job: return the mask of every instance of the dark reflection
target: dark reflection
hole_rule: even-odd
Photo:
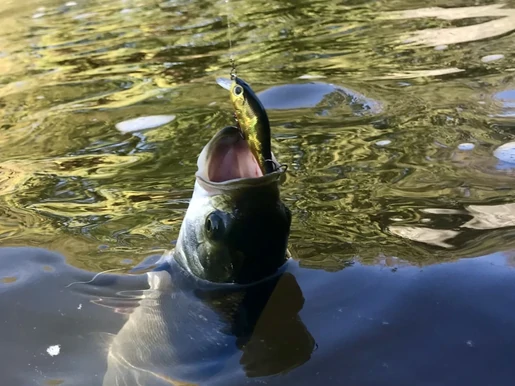
[[[248,377],[258,377],[278,374],[295,368],[309,360],[315,345],[315,341],[300,318],[299,314],[304,304],[303,295],[294,275],[287,272],[278,277],[260,284],[252,286],[237,292],[232,291],[196,292],[200,299],[222,313],[234,304],[236,310],[233,314],[225,315],[231,326],[231,332],[236,338],[236,346],[243,352],[240,362]],[[236,293],[242,294],[243,298],[239,304]]]
[[[131,314],[126,324],[114,338],[108,354],[108,368],[103,385],[130,384],[166,384],[170,381],[199,383],[225,376],[237,369],[236,359],[248,377],[261,377],[285,373],[307,362],[315,347],[315,340],[298,315],[304,304],[304,297],[295,277],[287,271],[261,282],[247,286],[217,285],[196,279],[173,263],[165,269],[148,273],[150,289],[144,291],[139,306]]]

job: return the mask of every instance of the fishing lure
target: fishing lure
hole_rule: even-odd
[[[248,83],[231,73],[231,79],[223,78],[218,78],[217,83],[224,88],[230,91],[230,99],[233,105],[238,125],[248,143],[252,153],[258,162],[263,173],[267,174],[277,170],[277,164],[272,160],[271,145],[271,131],[268,116],[263,105]]]

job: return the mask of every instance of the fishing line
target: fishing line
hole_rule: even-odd
[[[226,0],[227,8],[227,17],[228,35],[229,45],[230,65],[231,65],[230,76],[231,80],[233,80],[236,75],[236,68],[235,61],[233,53],[232,43],[231,24],[230,19],[231,9],[230,4],[230,0]]]

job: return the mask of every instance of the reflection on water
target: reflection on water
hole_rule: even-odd
[[[494,97],[500,101],[503,105],[503,112],[499,116],[505,116],[508,118],[515,116],[515,89],[507,89],[497,93]]]
[[[437,7],[416,9],[398,12],[393,12],[387,15],[393,18],[437,18],[443,20],[465,20],[467,19],[486,20],[482,22],[477,22],[472,25],[464,25],[457,27],[435,28],[431,28],[420,31],[416,31],[409,42],[414,43],[433,46],[439,46],[469,42],[491,38],[512,32],[515,28],[515,10],[508,7],[501,3],[482,6],[465,7],[443,8]],[[486,21],[487,17],[494,20]]]
[[[429,244],[446,248],[453,246],[445,242],[446,240],[457,236],[459,232],[451,230],[433,229],[422,227],[394,226],[390,226],[389,229],[395,235],[419,242],[421,242]]]
[[[503,205],[470,205],[467,209],[474,218],[462,226],[477,229],[492,229],[515,226],[515,204],[507,204]]]
[[[423,212],[424,208],[463,209],[467,206],[513,201],[510,189],[513,174],[510,168],[501,168],[492,152],[510,139],[510,93],[512,82],[512,37],[506,34],[514,4],[435,4],[359,2],[347,5],[330,1],[296,4],[272,1],[266,10],[244,0],[231,5],[233,48],[240,75],[250,82],[267,106],[273,127],[273,151],[290,170],[282,192],[294,213],[291,242],[303,265],[331,270],[344,268],[352,260],[373,263],[378,253],[433,262],[493,252],[476,244],[477,235],[461,227],[461,242],[452,249],[452,255],[435,257],[433,244],[406,242],[407,229],[427,228],[448,234],[461,219]],[[148,254],[168,249],[173,243],[190,196],[198,152],[218,128],[233,120],[228,99],[215,82],[216,76],[228,76],[227,4],[222,2],[190,2],[110,1],[99,4],[28,0],[22,4],[6,3],[1,6],[0,105],[3,117],[0,135],[0,208],[3,245],[30,245],[57,248],[79,267],[94,270],[122,267]],[[423,46],[405,46],[406,34]],[[459,45],[448,40],[463,28]],[[489,39],[466,31],[478,27]],[[463,142],[475,145],[471,151],[459,150]],[[504,59],[486,61],[481,58],[503,54]],[[441,40],[429,44],[429,33]]]
[[[514,141],[514,45],[515,7],[514,1],[389,1],[269,1],[264,4],[245,0],[218,1],[84,0],[0,1],[0,235],[3,246],[38,246],[62,252],[73,266],[95,272],[112,269],[126,271],[149,255],[172,248],[190,198],[198,153],[214,133],[233,119],[227,95],[214,81],[230,71],[226,12],[231,11],[231,33],[238,74],[252,85],[267,107],[273,130],[273,152],[289,169],[282,193],[293,214],[291,249],[302,268],[308,268],[313,278],[298,284],[307,303],[328,292],[342,294],[340,281],[316,282],[339,274],[352,281],[352,265],[367,266],[366,284],[375,269],[422,266],[445,270],[449,261],[488,255],[489,261],[504,265],[515,246],[513,213],[515,166],[497,157],[500,146]],[[318,344],[325,333],[334,336],[334,345],[363,338],[348,318],[345,330],[319,320],[341,317],[324,309],[336,303],[322,303],[298,314]],[[0,286],[15,287],[24,283],[17,273],[2,272]],[[319,363],[331,353],[316,350],[307,363]],[[250,339],[246,349],[258,356],[266,349]],[[368,359],[350,349],[346,364]],[[249,374],[265,370],[245,356]],[[114,325],[99,326],[99,331],[116,333],[122,323]],[[257,324],[255,330],[267,337],[275,332]],[[369,291],[362,304],[377,296],[377,291]],[[396,383],[415,379],[397,374]],[[302,329],[284,322],[292,334]],[[386,368],[379,364],[378,373],[387,378]],[[119,307],[119,315],[127,315],[129,307]],[[37,309],[29,294],[25,304]],[[333,382],[327,372],[322,382]],[[392,279],[384,293],[398,282]],[[58,375],[47,380],[57,383]],[[506,296],[501,289],[495,296]]]

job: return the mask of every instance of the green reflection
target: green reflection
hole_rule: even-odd
[[[303,266],[338,271],[354,261],[378,265],[431,264],[514,248],[513,225],[505,215],[513,200],[513,170],[498,168],[492,150],[513,138],[514,118],[503,114],[503,104],[492,95],[513,88],[513,19],[515,3],[468,2],[376,1],[268,1],[265,5],[248,0],[231,0],[231,32],[238,73],[258,91],[270,96],[274,87],[310,82],[305,75],[316,75],[326,89],[335,88],[314,102],[315,91],[296,96],[305,106],[268,110],[274,134],[273,151],[290,169],[282,192],[293,213],[292,250]],[[222,1],[92,1],[66,7],[63,1],[30,1],[0,4],[0,235],[3,245],[35,245],[63,251],[73,264],[90,270],[126,268],[125,259],[136,260],[172,247],[191,194],[198,153],[216,131],[233,120],[227,95],[215,82],[216,76],[228,76],[227,4]],[[176,119],[156,128],[124,134],[115,129],[117,124],[130,119],[155,115],[174,115]],[[463,141],[476,144],[471,152],[456,149]],[[481,61],[487,55],[502,55],[504,59]]]

